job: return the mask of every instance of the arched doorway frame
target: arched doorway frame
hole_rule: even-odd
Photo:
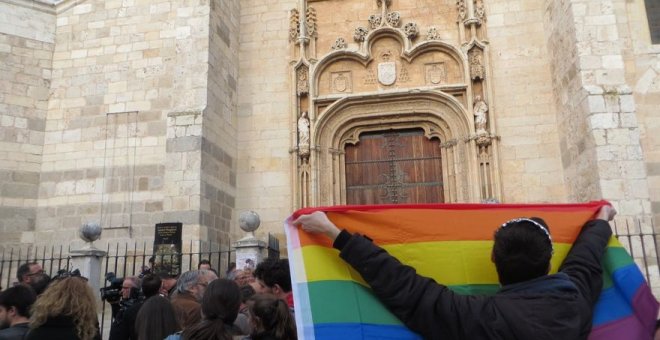
[[[478,191],[468,183],[477,183],[475,147],[469,147],[475,142],[467,138],[473,129],[470,115],[454,97],[439,91],[426,90],[413,93],[405,92],[395,92],[370,96],[351,96],[340,99],[326,108],[314,124],[312,142],[315,147],[310,160],[312,167],[310,192],[312,205],[329,205],[346,204],[345,183],[344,152],[345,145],[358,143],[360,133],[395,129],[422,128],[427,138],[439,138],[442,143],[443,172],[444,196],[447,202],[471,202],[478,199]]]

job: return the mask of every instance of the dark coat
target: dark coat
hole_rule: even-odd
[[[0,330],[0,340],[22,340],[29,329],[29,323],[20,323],[8,328]]]
[[[600,262],[611,233],[610,225],[602,220],[593,220],[585,225],[562,265],[558,274],[549,275],[525,282],[506,286],[493,296],[475,296],[459,295],[431,279],[417,275],[413,268],[402,264],[396,259],[361,235],[351,235],[344,230],[335,241],[334,247],[341,250],[340,256],[360,273],[382,302],[409,328],[427,339],[448,339],[557,340],[586,339],[591,329],[593,307],[602,290],[602,271]]]
[[[29,340],[88,340],[86,339],[80,339],[76,333],[76,328],[73,319],[68,316],[49,317],[44,324],[34,329],[30,330],[26,339]],[[100,334],[97,331],[97,333],[93,340],[101,340]]]

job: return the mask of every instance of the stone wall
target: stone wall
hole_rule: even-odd
[[[208,231],[200,239],[212,242],[211,247],[219,246],[227,250],[230,245],[230,227],[235,218],[236,197],[237,115],[236,117],[238,99],[237,88],[239,73],[238,57],[240,8],[239,1],[211,1],[209,41],[208,103],[203,116],[203,138],[201,148],[201,184],[202,188],[201,207],[201,223]]]
[[[486,2],[488,19],[488,37],[490,41],[493,89],[493,103],[491,107],[494,113],[497,132],[501,137],[500,149],[503,201],[508,203],[519,202],[559,202],[566,201],[566,190],[559,146],[559,132],[557,126],[557,116],[552,93],[552,74],[554,70],[550,67],[549,50],[543,37],[545,30],[542,20],[546,7],[539,1],[528,1],[492,0]]]
[[[653,22],[654,18],[652,14],[647,16],[644,3],[651,4],[652,2],[640,0],[626,2],[620,1],[617,5],[617,21],[620,31],[627,33],[622,37],[626,39],[623,51],[626,70],[626,79],[632,88],[635,102],[638,122],[640,127],[641,143],[645,161],[651,202],[655,225],[660,225],[660,117],[657,112],[660,105],[660,44],[652,44],[651,35],[649,31],[649,21]],[[657,17],[660,13],[660,5],[655,3],[656,9],[655,25],[660,24]]]
[[[298,6],[298,1],[290,0],[266,4],[261,1],[250,0],[241,2],[239,59],[238,106],[237,172],[236,211],[253,210],[260,214],[262,226],[257,233],[273,232],[283,237],[282,222],[292,212],[291,166],[291,136],[296,130],[294,121],[291,117],[291,94],[293,90],[290,80],[290,47],[288,39],[288,12]],[[243,232],[237,231],[237,236]]]
[[[0,229],[2,243],[28,242],[32,239],[22,239],[22,232],[34,230],[36,223],[36,212],[43,145],[46,113],[48,103],[52,58],[54,45],[55,13],[50,7],[39,3],[29,7],[4,1],[0,6],[0,207]]]
[[[545,1],[548,8],[545,22],[553,70],[553,84],[558,114],[558,126],[561,132],[560,143],[569,201],[585,201],[593,199],[606,198],[612,201],[622,215],[642,217],[651,213],[647,180],[640,140],[640,134],[634,97],[625,76],[624,52],[626,40],[625,22],[619,22],[616,13],[622,1],[578,1],[565,0],[561,1]]]
[[[148,239],[153,237],[153,224],[166,221],[180,221],[186,224],[184,238],[198,239],[200,190],[199,165],[200,146],[189,152],[189,140],[201,137],[201,119],[196,127],[188,128],[187,112],[200,113],[206,105],[207,94],[209,6],[207,1],[175,1],[90,0],[75,2],[66,1],[58,4],[51,90],[46,126],[42,171],[44,175],[40,190],[40,204],[37,222],[37,239],[56,243],[71,240],[79,224],[99,220],[105,227],[103,241],[121,238]]]

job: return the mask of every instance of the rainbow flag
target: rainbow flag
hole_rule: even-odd
[[[343,339],[422,339],[418,335],[407,329],[373,294],[360,275],[341,259],[329,240],[321,235],[311,235],[292,225],[292,221],[300,215],[319,210],[326,212],[331,220],[340,228],[366,235],[402,262],[414,267],[420,275],[430,277],[459,293],[468,294],[494,294],[499,288],[497,273],[490,259],[494,231],[505,221],[518,217],[541,217],[548,223],[553,239],[555,252],[551,262],[553,274],[563,261],[585,222],[592,218],[605,201],[582,204],[515,204],[457,204],[366,206],[347,206],[300,209],[288,218],[285,225],[291,266],[297,325],[300,339]],[[652,294],[641,272],[622,245],[613,236],[608,245],[603,263],[604,271],[604,288],[595,309],[591,340],[650,339],[658,312],[658,303]]]

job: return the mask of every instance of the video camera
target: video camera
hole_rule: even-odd
[[[108,272],[105,276],[106,281],[108,281],[111,285],[101,288],[100,289],[101,295],[101,299],[106,301],[109,303],[116,303],[120,301],[122,296],[122,290],[123,278],[119,278],[112,272]]]

